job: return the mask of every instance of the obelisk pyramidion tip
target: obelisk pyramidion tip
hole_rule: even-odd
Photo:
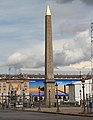
[[[46,15],[51,15],[51,12],[48,4],[46,11]]]

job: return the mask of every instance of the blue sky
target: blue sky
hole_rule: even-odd
[[[0,73],[4,73],[8,72],[8,68],[11,68],[11,71],[15,70],[13,69],[20,70],[18,69],[25,70],[29,69],[34,70],[44,70],[44,29],[45,31],[44,24],[44,20],[46,8],[47,5],[50,5],[50,7],[52,14],[52,19],[53,37],[54,59],[54,66],[56,70],[65,70],[82,69],[90,68],[90,24],[92,19],[93,21],[93,2],[90,0],[36,0],[0,0]]]

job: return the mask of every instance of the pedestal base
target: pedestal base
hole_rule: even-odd
[[[55,97],[55,80],[48,80],[46,81],[45,82],[44,92],[45,98],[45,102],[46,106],[50,107],[55,105],[56,100]],[[50,90],[50,94],[49,92]]]

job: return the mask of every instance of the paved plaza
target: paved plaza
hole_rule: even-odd
[[[42,107],[44,108],[40,108],[42,109],[39,111],[38,110],[38,108],[26,108],[22,111],[30,111],[35,112],[33,111],[37,112],[37,110],[39,112],[46,113],[58,114],[65,115],[69,115],[82,116],[88,116],[93,117],[93,110],[92,113],[86,113],[88,112],[84,113],[83,112],[83,108],[81,107],[61,107],[59,108],[59,112],[57,112],[57,108],[56,107],[46,108]],[[20,110],[21,110],[21,109],[20,108]]]
[[[93,118],[91,117],[79,116],[67,115],[55,114],[45,113],[35,112],[27,111],[29,112],[25,111],[21,111],[9,110],[0,110],[0,120],[93,120]]]

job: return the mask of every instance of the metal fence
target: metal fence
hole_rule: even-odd
[[[41,101],[41,105],[45,104],[44,103],[44,98],[41,96],[35,96],[29,95],[25,95],[25,93],[21,94],[22,95],[18,95],[15,93],[11,93],[13,92],[9,93],[8,95],[4,95],[3,92],[0,96],[0,108],[4,109],[7,108],[20,108],[29,107],[27,108],[32,107],[38,107],[39,106],[39,102]]]
[[[25,95],[24,91],[23,94],[19,95],[16,94],[16,92],[10,92],[12,93],[8,93],[8,95],[6,95],[2,93],[0,96],[0,107],[1,109],[5,109],[9,108],[7,109],[11,108],[9,109],[14,108],[12,109],[19,108],[28,108],[39,107],[43,107],[45,105],[44,100],[45,99],[41,96],[35,96],[29,95]],[[86,94],[86,101],[85,99],[86,103],[86,107],[85,105],[86,109],[86,112],[89,113],[93,113],[93,94]],[[83,100],[82,103],[82,108],[84,104],[83,105]],[[59,105],[60,107],[60,104]]]
[[[93,112],[93,94],[86,94],[86,104],[87,112],[89,113]]]

